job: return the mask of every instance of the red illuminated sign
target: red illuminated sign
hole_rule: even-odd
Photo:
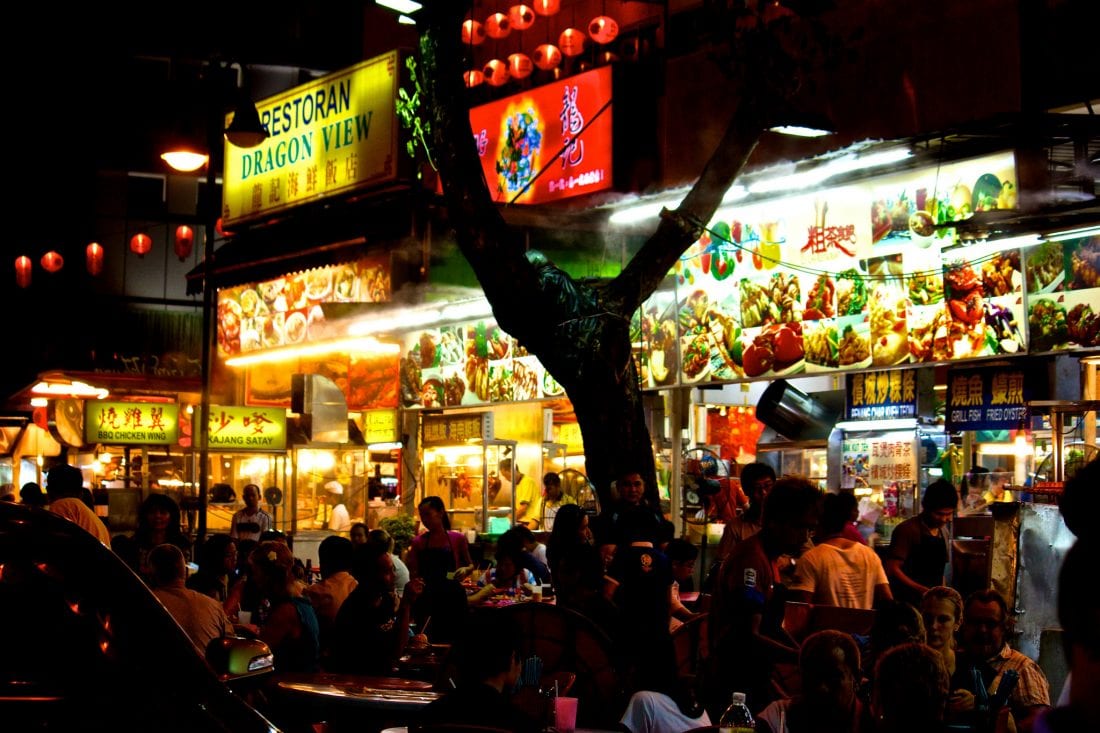
[[[474,108],[470,114],[471,124],[488,185],[496,201],[536,204],[608,189],[612,186],[612,79],[610,66],[594,70]]]

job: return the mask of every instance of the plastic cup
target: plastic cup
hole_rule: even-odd
[[[252,615],[250,611],[244,611],[242,610],[238,612],[238,622],[245,625],[250,624]]]
[[[578,698],[574,697],[566,697],[560,696],[554,698],[555,726],[560,733],[567,733],[575,730],[578,702]]]
[[[541,584],[532,586],[532,600],[535,602],[541,602],[543,599],[543,589]]]

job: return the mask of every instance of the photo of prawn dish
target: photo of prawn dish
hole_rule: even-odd
[[[1079,242],[1076,246],[1068,245],[1072,248],[1070,260],[1072,277],[1070,288],[1075,289],[1100,288],[1100,236],[1094,236]]]
[[[754,336],[745,338],[741,355],[741,364],[746,377],[777,376],[791,374],[802,371],[806,365],[801,323],[786,323],[767,326]]]
[[[1022,285],[1022,278],[1020,256],[1020,250],[1012,250],[1005,253],[997,253],[981,265],[982,290],[985,297],[990,298],[1019,293]]]
[[[1027,251],[1025,269],[1027,285],[1027,293],[1032,294],[1042,294],[1061,290],[1065,274],[1064,252],[1061,242],[1045,242]]]
[[[948,312],[954,319],[973,326],[981,325],[984,321],[984,300],[982,292],[982,282],[967,261],[951,263],[945,270],[944,277]]]
[[[871,356],[869,331],[865,323],[855,324],[850,323],[843,326],[838,344],[837,364],[841,367],[855,367],[866,366],[871,363]]]
[[[740,284],[741,304],[741,324],[744,329],[775,324],[799,322],[803,319],[799,279],[797,275],[783,272],[775,272],[768,279],[758,281],[743,279]]]
[[[836,286],[831,276],[827,274],[821,274],[816,279],[807,296],[807,300],[803,312],[803,321],[820,320],[826,318],[833,318],[836,314]]]
[[[896,288],[885,285],[879,285],[872,289],[869,300],[869,314],[872,364],[876,366],[889,366],[908,360],[909,354],[907,323],[908,300]]]
[[[815,371],[810,366],[825,368],[837,368],[839,364],[839,342],[836,324],[830,320],[813,325],[803,325],[803,335],[804,353],[808,371]]]

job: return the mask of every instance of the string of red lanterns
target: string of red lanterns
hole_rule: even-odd
[[[492,59],[481,69],[470,69],[463,74],[466,87],[474,87],[484,82],[494,86],[501,86],[511,79],[524,79],[532,73],[534,66],[546,72],[558,68],[564,57],[575,57],[582,54],[589,38],[598,45],[605,45],[615,40],[619,32],[618,21],[607,15],[605,6],[603,12],[588,23],[585,30],[572,26],[564,29],[557,39],[557,46],[548,39],[535,48],[532,56],[519,52],[508,55],[506,60]],[[506,14],[500,11],[491,13],[484,23],[469,17],[461,25],[462,44],[473,47],[483,44],[487,38],[498,40],[507,37],[513,29],[523,31],[533,27],[538,16],[547,17],[557,14],[562,6],[560,0],[533,0],[530,5],[522,3],[510,6]]]

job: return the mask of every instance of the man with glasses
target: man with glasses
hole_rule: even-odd
[[[895,598],[909,603],[919,608],[923,594],[932,587],[945,585],[945,568],[949,558],[948,549],[949,536],[947,526],[952,520],[959,501],[957,489],[950,482],[941,479],[929,485],[923,496],[921,513],[899,524],[893,531],[885,565],[886,572]]]

